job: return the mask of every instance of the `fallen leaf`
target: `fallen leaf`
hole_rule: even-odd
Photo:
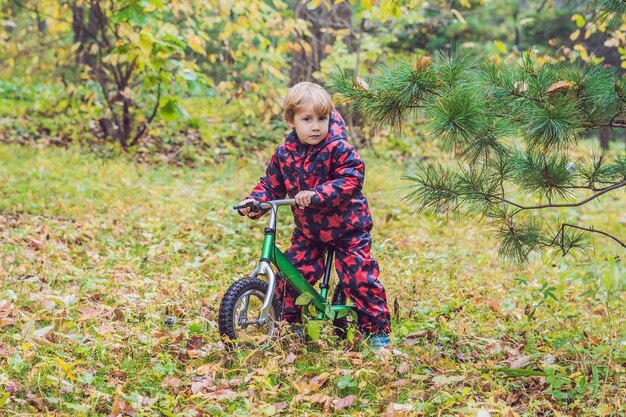
[[[516,369],[524,368],[525,366],[529,364],[532,360],[530,356],[522,355],[520,355],[514,359],[510,362],[510,367]]]
[[[333,400],[333,406],[335,410],[337,410],[345,408],[351,406],[354,402],[357,396],[353,395],[349,395],[349,396],[342,398],[340,398]]]
[[[406,385],[410,382],[406,379],[400,379],[398,380],[397,380],[392,383],[391,384],[392,387],[401,387]]]
[[[237,393],[231,390],[227,389],[222,389],[210,393],[206,395],[207,398],[214,399],[219,401],[227,399],[231,399],[237,396]]]
[[[281,403],[276,403],[272,404],[276,409],[277,411],[281,411],[287,407],[288,403],[286,402],[279,402]]]
[[[476,417],[491,417],[491,415],[486,409],[482,408],[477,412]]]
[[[398,365],[397,370],[398,373],[403,374],[407,373],[410,369],[411,368],[408,362],[403,362]]]
[[[110,415],[111,417],[124,416],[133,416],[137,415],[137,411],[125,401],[120,398],[115,398],[112,407]]]
[[[167,376],[169,377],[164,378],[162,385],[174,388],[179,388],[182,384],[182,380],[176,377],[172,376]]]
[[[201,336],[196,336],[198,335],[190,337],[187,341],[187,349],[190,350],[196,350],[205,345],[207,341]]]
[[[295,360],[297,356],[292,352],[290,352],[285,359],[285,363],[290,364],[292,364]]]
[[[277,411],[274,405],[266,405],[260,408],[263,415],[270,417],[276,415]]]
[[[213,387],[214,380],[210,377],[205,377],[193,382],[192,381],[191,387],[190,387],[193,394],[196,394],[204,389],[208,387]]]
[[[216,365],[214,364],[206,364],[201,366],[194,371],[195,374],[200,375],[206,375],[214,373]]]
[[[512,409],[508,409],[503,413],[502,417],[517,417],[517,415]]]
[[[390,403],[385,412],[385,417],[402,417],[411,415],[411,411],[413,410],[413,406],[410,404],[406,404]]]
[[[501,312],[501,305],[499,300],[492,299],[486,301],[487,306],[494,312],[499,313]]]

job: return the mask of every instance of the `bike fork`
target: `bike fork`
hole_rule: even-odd
[[[272,303],[276,286],[276,276],[268,261],[262,260],[257,268],[252,272],[251,277],[255,277],[258,275],[265,275],[267,279],[268,288],[263,302],[259,316],[257,320],[259,324],[264,324],[268,321],[269,317],[268,313]]]

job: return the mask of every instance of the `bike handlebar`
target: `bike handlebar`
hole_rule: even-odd
[[[263,202],[251,201],[245,204],[241,205],[233,206],[233,209],[238,211],[240,215],[243,215],[239,210],[246,208],[248,208],[253,212],[257,212],[275,207],[286,206],[291,206],[295,205],[295,199],[281,199],[277,200],[272,200],[267,202]],[[314,204],[318,204],[322,201],[318,194],[312,197],[311,202]]]

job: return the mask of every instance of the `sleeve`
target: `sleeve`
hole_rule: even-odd
[[[364,162],[356,151],[346,142],[342,140],[333,148],[331,156],[331,166],[333,179],[317,186],[312,190],[319,194],[324,206],[337,206],[357,196],[361,193],[363,185],[365,169]]]
[[[249,197],[258,201],[263,202],[272,200],[285,198],[286,194],[286,189],[282,173],[280,169],[279,150],[277,149],[273,154],[266,169],[265,176],[261,177],[259,182],[253,189]]]

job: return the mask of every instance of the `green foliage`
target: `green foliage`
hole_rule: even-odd
[[[447,55],[439,53],[431,64],[429,58],[422,58],[411,67],[406,63],[382,70],[370,79],[370,86],[349,82],[346,75],[340,73],[334,86],[338,93],[369,117],[373,125],[401,126],[402,120],[419,108],[424,108],[429,134],[444,151],[453,151],[461,160],[456,171],[430,163],[418,165],[416,174],[404,178],[412,182],[407,198],[420,210],[428,208],[440,213],[460,211],[494,218],[498,224],[493,229],[501,241],[501,255],[527,263],[531,254],[552,246],[560,247],[563,253],[587,247],[581,231],[596,232],[593,228],[580,227],[564,218],[557,237],[549,231],[549,217],[518,218],[529,211],[573,207],[589,203],[605,193],[625,187],[623,176],[608,174],[619,172],[624,156],[620,153],[587,159],[577,150],[583,131],[613,124],[616,119],[626,119],[626,112],[614,71],[590,64],[556,65],[526,52],[513,66],[486,61],[481,64],[469,53],[454,49]],[[623,240],[610,236],[616,242],[624,246]],[[588,190],[592,195],[582,195],[581,190]],[[521,145],[516,144],[518,136],[524,141]],[[411,71],[418,76],[412,78],[407,74]],[[579,228],[574,233],[568,227]],[[393,69],[406,68],[403,72]]]
[[[522,190],[546,199],[550,202],[557,198],[570,198],[573,196],[571,187],[573,186],[575,179],[575,172],[572,168],[572,164],[565,155],[548,155],[527,150],[525,153],[519,153],[513,156],[514,164],[514,169],[511,173],[511,178]]]
[[[601,23],[606,22],[609,28],[617,29],[623,22],[623,16],[626,16],[626,6],[624,2],[613,0],[593,0],[592,4],[599,12],[599,20]]]
[[[62,124],[73,125],[72,139],[90,143],[114,139],[125,149],[135,146],[146,150],[146,143],[162,142],[156,148],[167,148],[172,135],[178,136],[181,125],[198,123],[188,119],[189,108],[185,108],[188,96],[205,97],[217,94],[239,105],[238,124],[243,120],[252,125],[268,124],[280,111],[278,89],[285,87],[287,63],[286,58],[290,52],[290,33],[303,25],[292,18],[284,2],[256,3],[247,8],[241,3],[231,10],[218,2],[139,2],[134,0],[120,3],[94,3],[70,2],[65,6],[55,2],[0,2],[0,15],[7,18],[7,24],[0,27],[0,36],[5,41],[0,48],[0,56],[11,56],[2,72],[28,91],[32,83],[44,81],[58,92],[50,101],[65,102],[60,127],[47,133],[51,136],[68,136]],[[37,49],[31,46],[41,42],[44,37],[56,38],[44,55],[32,57]],[[40,131],[49,113],[48,111],[27,123],[32,131]],[[32,24],[35,19],[40,23],[41,33],[32,33]],[[9,135],[20,141],[19,132],[8,131]],[[107,125],[103,132],[88,125]],[[13,91],[9,99],[19,99]],[[165,121],[171,126],[161,129]]]
[[[475,138],[479,137],[480,133],[483,129],[483,121],[484,107],[481,102],[481,98],[470,91],[458,89],[452,89],[443,97],[438,99],[434,105],[428,108],[427,113],[429,117],[429,128],[432,133],[441,139],[442,148],[448,150],[452,150],[458,147],[464,147],[474,143]]]
[[[501,256],[519,262],[528,262],[531,254],[540,252],[547,243],[543,235],[541,225],[536,219],[530,218],[520,218],[512,219],[506,216],[502,216],[502,223],[499,229],[494,233],[500,243],[499,254]]]
[[[433,165],[419,165],[414,175],[407,175],[404,178],[414,183],[413,190],[405,197],[409,202],[417,206],[419,210],[430,208],[436,212],[441,213],[445,213],[453,210],[458,206],[459,192],[457,191],[459,179],[457,175],[441,167]]]

